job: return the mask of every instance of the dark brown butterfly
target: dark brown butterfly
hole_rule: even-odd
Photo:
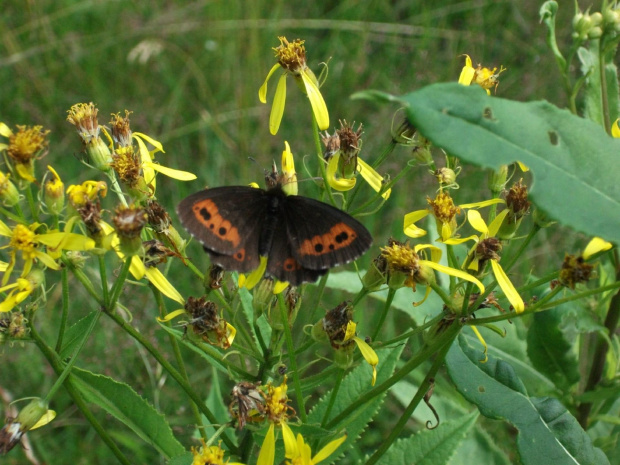
[[[286,195],[280,184],[276,183],[272,188],[266,190],[245,186],[232,186],[207,189],[188,196],[177,206],[177,212],[183,226],[202,243],[214,263],[225,269],[247,273],[259,267],[261,255],[268,258],[266,271],[280,281],[287,281],[294,285],[314,281],[333,267],[355,260],[369,248],[372,242],[372,236],[361,223],[345,212],[322,202],[302,196]]]

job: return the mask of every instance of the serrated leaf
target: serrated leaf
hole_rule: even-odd
[[[253,297],[249,290],[245,288],[239,288],[238,292],[242,313],[245,317],[255,341],[258,345],[258,341],[255,329],[254,320]],[[264,315],[261,315],[256,321],[256,325],[258,328],[264,341],[270,340],[272,329]]]
[[[544,101],[525,103],[511,101],[487,95],[481,88],[452,83],[431,85],[402,97],[408,105],[407,113],[411,123],[426,137],[452,155],[482,166],[494,168],[517,161],[524,163],[534,173],[534,183],[530,191],[531,197],[538,206],[563,223],[592,236],[599,236],[620,243],[620,216],[610,213],[620,211],[620,185],[617,181],[620,173],[620,141],[608,136],[602,128],[594,122],[575,116]]]
[[[571,350],[571,345],[560,329],[564,313],[562,308],[555,308],[542,312],[534,313],[532,323],[527,334],[527,350],[528,356],[535,368],[552,380],[556,386],[565,392],[575,383],[579,381],[578,362],[576,356]]]
[[[443,422],[436,428],[432,430],[426,429],[405,439],[401,439],[395,442],[377,462],[378,465],[405,464],[409,463],[419,465],[438,465],[447,464],[465,436],[475,423],[479,413],[475,411],[458,419]]]
[[[81,342],[87,333],[87,329],[91,326],[93,319],[97,317],[99,310],[95,310],[79,320],[66,331],[63,340],[63,345],[60,352],[59,357],[63,360],[73,355],[74,351]]]
[[[517,445],[521,460],[524,465],[538,465],[544,463],[559,465],[603,465],[609,463],[603,452],[593,446],[590,439],[577,422],[557,399],[528,397],[520,387],[520,382],[509,364],[490,356],[487,364],[479,363],[479,352],[471,349],[464,338],[460,337],[452,345],[446,358],[446,365],[450,376],[460,393],[468,400],[478,406],[482,414],[489,418],[506,420],[518,429]],[[492,365],[491,370],[484,365]]]
[[[330,417],[333,418],[354,401],[371,389],[370,380],[371,368],[363,362],[344,378],[339,389]],[[355,442],[373,418],[384,400],[386,393],[383,393],[357,409],[356,411],[333,427],[333,431],[346,431],[348,436],[346,441],[340,450],[345,450],[347,446]],[[377,385],[379,385],[392,375],[404,346],[400,345],[393,348],[378,349],[379,363],[377,367]],[[321,399],[308,415],[308,423],[321,423],[329,403],[331,390]]]
[[[131,429],[141,438],[167,458],[185,453],[185,449],[175,438],[169,425],[164,416],[126,384],[116,381],[111,378],[74,367],[71,372],[72,380],[86,401],[93,403],[97,405]]]

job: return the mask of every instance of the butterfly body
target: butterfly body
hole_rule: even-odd
[[[178,215],[184,227],[203,244],[212,261],[226,270],[249,272],[259,267],[261,256],[268,257],[267,272],[282,281],[288,281],[294,285],[314,281],[332,267],[354,260],[366,251],[372,243],[372,237],[364,226],[345,212],[317,200],[295,195],[287,196],[280,186],[276,186],[268,190],[259,189],[246,186],[230,186],[208,189],[192,194],[181,202],[177,208]]]

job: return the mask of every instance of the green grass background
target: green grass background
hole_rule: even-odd
[[[133,110],[132,127],[161,141],[167,153],[157,155],[162,164],[195,172],[199,180],[184,185],[158,177],[157,197],[171,209],[185,195],[206,185],[245,184],[262,178],[262,170],[280,157],[285,139],[290,143],[303,179],[302,157],[314,154],[308,104],[291,81],[281,131],[274,137],[268,131],[269,106],[259,103],[257,91],[275,60],[271,48],[278,45],[277,35],[305,39],[309,64],[318,74],[320,62],[329,61],[329,75],[322,89],[331,116],[332,131],[340,118],[364,124],[362,157],[371,163],[389,141],[391,122],[396,107],[348,98],[354,92],[372,88],[399,95],[431,83],[457,80],[466,53],[487,67],[505,65],[497,95],[516,100],[546,99],[562,107],[565,103],[553,57],[545,46],[545,28],[539,24],[538,12],[541,2],[529,0],[413,1],[193,1],[42,1],[4,0],[0,17],[0,120],[8,124],[40,124],[51,130],[49,155],[40,161],[39,174],[47,163],[57,168],[67,185],[91,178],[96,174],[80,164],[81,146],[73,127],[65,121],[66,112],[73,103],[93,101],[99,106],[101,124],[108,123],[110,112]],[[110,322],[104,319],[78,365],[126,381],[168,415],[180,439],[188,446],[193,431],[187,405],[171,381],[162,383],[158,366]],[[32,434],[34,455],[49,463],[114,463],[112,456],[63,393],[53,403],[60,416],[52,425]],[[0,361],[0,387],[14,397],[43,395],[56,377],[32,345],[3,346]],[[402,214],[426,206],[426,195],[434,195],[435,183],[424,168],[418,168],[398,185],[380,217],[366,219],[380,246],[391,234],[402,240]],[[133,286],[122,299],[133,310],[134,324],[154,339],[162,338],[153,322],[155,307],[149,293]],[[149,447],[99,411],[99,416],[135,463],[153,463],[160,460]],[[482,172],[469,168],[459,179],[462,188],[456,195],[460,203],[488,197]],[[60,306],[58,285],[48,296],[48,307],[37,316],[43,334],[53,338]],[[560,1],[559,42],[568,41],[574,2]],[[411,157],[407,149],[398,148],[380,171],[395,176]],[[376,446],[382,427],[389,428],[390,410],[403,408],[392,400],[366,442]],[[210,370],[201,364],[191,373],[192,383],[208,395]],[[543,240],[529,256],[561,260],[560,247],[551,250]],[[85,314],[91,304],[75,291],[71,318]],[[26,463],[22,451],[14,451],[2,461],[8,464]],[[184,293],[200,290],[200,283],[178,284]]]

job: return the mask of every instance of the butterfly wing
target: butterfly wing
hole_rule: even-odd
[[[246,272],[257,268],[259,264],[258,247],[261,224],[268,204],[264,190],[254,188],[246,186],[226,186],[217,188],[207,189],[193,194],[181,201],[177,208],[177,213],[185,229],[201,242],[213,261],[227,270]]]
[[[372,237],[367,229],[357,220],[345,212],[322,202],[302,196],[288,196],[283,208],[283,215],[287,230],[287,237],[294,259],[300,264],[303,269],[316,270],[326,270],[335,266],[349,262],[361,256],[372,245]]]
[[[267,268],[267,272],[281,281],[287,281],[293,285],[297,286],[305,282],[315,282],[321,275],[325,274],[327,270],[316,270],[303,267],[293,254],[291,242],[289,240],[286,221],[282,220],[278,222],[274,232],[272,244],[269,253]]]

